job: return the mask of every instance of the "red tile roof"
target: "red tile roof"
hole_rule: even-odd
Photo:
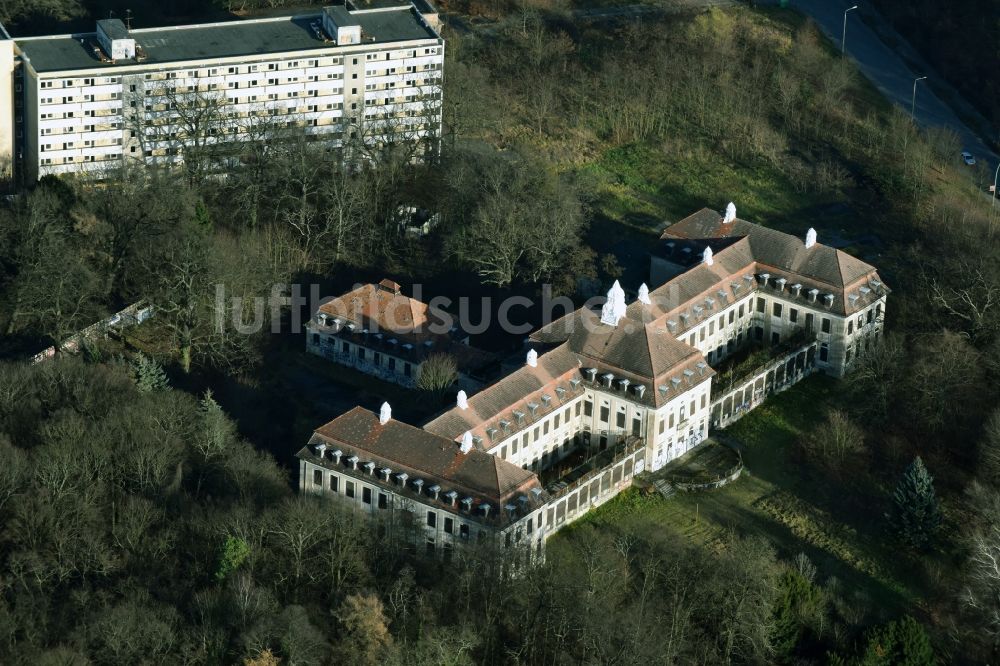
[[[432,316],[427,304],[401,294],[398,284],[384,279],[379,285],[365,284],[320,306],[319,312],[351,322],[358,326],[372,331],[379,330],[410,338],[430,339],[436,336],[429,330],[435,323],[439,329],[444,326],[441,318]]]
[[[473,495],[496,506],[540,486],[534,474],[503,460],[475,449],[466,454],[461,453],[459,443],[425,430],[391,419],[383,426],[375,413],[360,407],[356,407],[316,430],[310,444],[322,442],[341,447],[345,456],[356,454],[363,461],[374,461],[379,468],[388,467],[395,473],[405,471],[413,478],[423,478],[430,484],[435,482],[442,486],[442,493],[453,489],[464,495]]]

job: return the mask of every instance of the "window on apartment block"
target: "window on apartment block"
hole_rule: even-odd
[[[588,400],[584,402],[584,414],[587,418],[592,416],[593,405],[592,401]]]
[[[779,303],[774,303],[773,306],[773,316],[778,317],[780,317],[782,313],[782,305]]]
[[[819,352],[820,361],[824,362],[828,362],[829,352],[829,346],[826,342],[820,345],[820,354]]]
[[[765,313],[765,302],[763,298],[757,298],[757,311],[761,313]]]
[[[734,323],[735,315],[735,311],[730,310],[728,317],[728,321],[729,325]]]
[[[371,488],[363,487],[362,492],[362,499],[365,504],[372,504],[372,492]]]
[[[619,411],[616,417],[616,426],[620,429],[624,429],[626,424],[626,416],[624,411]]]
[[[453,518],[449,517],[445,517],[444,522],[444,531],[449,534],[453,534],[454,523]]]
[[[757,341],[763,341],[764,337],[764,329],[760,326],[755,326],[754,329],[754,336]]]
[[[831,323],[829,318],[822,318],[821,329],[823,333],[830,333],[831,327]]]
[[[507,445],[505,445],[501,447],[500,456],[501,459],[506,459],[507,457],[507,452],[508,450]]]
[[[582,403],[578,402],[577,402],[575,406],[575,409],[574,413],[575,417],[579,417],[581,415],[581,411]]]
[[[437,515],[435,511],[427,511],[426,523],[428,527],[436,527],[436,523],[437,523],[436,519]]]
[[[331,474],[329,481],[329,488],[331,492],[337,493],[339,490],[339,478],[335,474]]]
[[[548,420],[546,420],[543,424],[543,435],[547,435],[549,431],[549,425],[550,425]]]
[[[708,327],[708,335],[710,336],[714,334],[714,321],[710,321]]]
[[[318,486],[322,486],[323,480],[323,474],[322,470],[316,469],[313,474],[313,479],[314,485]]]
[[[789,321],[793,323],[797,322],[798,313],[797,309],[793,308],[790,308],[789,313]]]
[[[511,451],[512,455],[513,455],[517,454],[518,450],[518,443],[517,439],[513,439],[511,443]]]
[[[641,435],[641,417],[637,416],[633,417],[632,430],[632,435],[638,437]]]
[[[347,481],[345,487],[345,493],[346,497],[353,498],[355,497],[355,483],[352,481]]]
[[[610,408],[606,405],[602,405],[600,411],[600,421],[603,423],[608,423],[610,416]]]
[[[848,323],[847,330],[847,334],[850,335],[853,333],[853,324],[854,324],[853,320],[849,320]]]
[[[561,414],[556,414],[554,418],[553,428],[558,428],[560,424],[560,422]]]
[[[380,492],[378,496],[378,509],[387,509],[387,495]]]
[[[772,332],[771,337],[771,343],[772,345],[776,345],[779,343],[780,339],[780,334],[777,332]]]
[[[462,539],[469,539],[469,528],[468,524],[462,523],[459,528],[459,534]]]

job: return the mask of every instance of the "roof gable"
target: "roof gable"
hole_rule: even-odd
[[[382,425],[375,413],[360,407],[356,407],[314,431],[314,436],[351,448],[378,459],[388,465],[402,467],[449,486],[456,486],[466,491],[500,502],[512,493],[538,486],[537,476],[504,460],[475,449],[464,455],[455,441],[393,419]]]

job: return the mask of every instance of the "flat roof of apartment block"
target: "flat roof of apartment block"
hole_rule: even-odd
[[[334,48],[337,44],[323,33],[318,33],[314,26],[322,21],[322,13],[304,15],[160,28],[135,29],[129,32],[129,37],[135,40],[141,54],[140,58],[112,62],[99,56],[97,34],[93,33],[14,39],[37,72],[50,72],[80,69],[103,68],[113,69],[120,66],[162,64],[177,62],[252,56]],[[371,10],[349,12],[362,28],[362,43],[382,43],[439,38],[420,14],[409,4]]]

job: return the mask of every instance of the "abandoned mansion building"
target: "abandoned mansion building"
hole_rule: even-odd
[[[471,396],[460,391],[455,406],[418,428],[392,419],[388,404],[379,415],[358,407],[317,429],[299,453],[301,491],[328,495],[368,512],[394,514],[417,526],[428,551],[449,550],[462,541],[488,539],[541,552],[548,536],[630,485],[635,474],[657,470],[702,442],[712,427],[723,427],[772,393],[816,370],[842,377],[862,350],[881,334],[888,291],[874,267],[835,248],[820,244],[812,228],[801,238],[738,219],[731,203],[724,216],[706,208],[665,229],[651,260],[650,288],[643,284],[630,303],[616,281],[599,313],[584,307],[537,330],[530,337],[524,364]],[[755,348],[768,348],[770,360],[739,377],[728,366]]]

